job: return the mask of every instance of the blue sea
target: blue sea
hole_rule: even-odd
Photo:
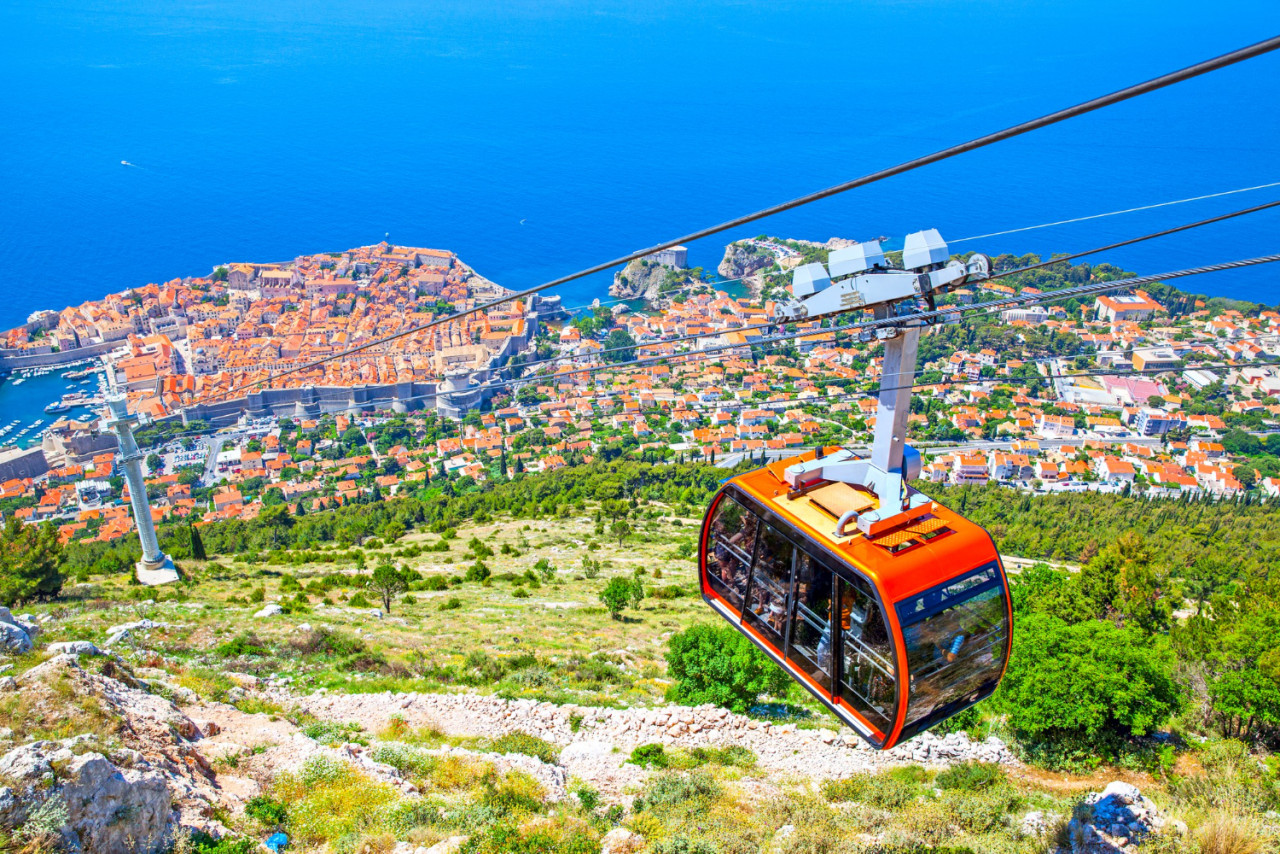
[[[224,260],[274,260],[380,241],[454,249],[484,275],[516,289],[843,180],[1280,33],[1280,4],[1266,0],[1100,2],[1096,0],[897,0],[893,2],[442,0],[432,2],[43,0],[0,7],[6,49],[0,52],[0,256],[3,260],[0,328],[20,322],[34,309],[57,308],[139,284],[206,272]],[[951,239],[1280,180],[1280,55],[1271,55],[1081,119],[844,195],[690,247],[692,263],[714,267],[727,240],[763,232],[806,238],[891,236],[932,225]],[[965,243],[964,249],[1024,252],[1075,250],[1275,198],[1278,187],[1137,214]],[[1130,270],[1154,272],[1280,250],[1280,211],[1109,255]],[[1280,268],[1203,277],[1186,286],[1202,292],[1280,303]],[[564,287],[568,306],[603,295],[608,275]]]

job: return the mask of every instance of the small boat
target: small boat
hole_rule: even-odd
[[[71,409],[71,405],[63,401],[55,401],[44,407],[44,411],[51,414],[69,411]]]

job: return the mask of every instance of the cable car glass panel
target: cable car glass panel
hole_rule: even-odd
[[[1000,569],[994,561],[975,571],[896,603],[908,659],[910,699],[900,740],[904,740],[972,704],[993,690],[1002,673],[1008,638],[1008,616]]]
[[[886,734],[891,730],[897,707],[892,645],[883,612],[868,584],[861,580],[854,582],[841,578],[840,583],[840,614],[842,649],[840,697],[868,721]]]
[[[800,669],[807,673],[827,690],[831,691],[832,655],[832,625],[833,577],[830,570],[802,552],[797,552],[796,562],[794,607],[791,620],[791,635],[788,657]]]
[[[743,609],[745,592],[755,544],[758,521],[757,517],[731,498],[725,497],[718,502],[712,523],[708,546],[711,557],[707,571],[707,577],[711,587],[738,611]]]
[[[762,631],[779,650],[784,648],[785,625],[794,558],[797,552],[792,543],[768,524],[761,522],[758,548],[747,594],[747,608],[742,614],[748,623]]]

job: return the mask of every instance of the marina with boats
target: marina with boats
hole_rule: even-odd
[[[57,420],[69,418],[87,420],[95,416],[95,410],[103,406],[107,381],[103,365],[96,358],[64,365],[21,369],[0,376],[0,447],[29,447],[40,443],[46,430]]]

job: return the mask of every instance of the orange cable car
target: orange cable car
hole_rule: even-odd
[[[728,479],[708,507],[700,538],[699,569],[703,599],[874,748],[889,749],[993,694],[1004,673],[1011,650],[1012,614],[1007,578],[992,538],[985,530],[905,484],[920,473],[921,456],[903,442],[916,362],[919,328],[891,326],[875,334],[885,345],[882,378],[898,378],[898,383],[881,387],[872,455],[868,460],[841,448],[821,448]],[[885,270],[877,241],[831,253],[831,268],[853,275],[834,285],[820,263],[798,268],[793,293],[842,298],[840,286],[889,320],[903,271]],[[939,270],[947,285],[985,271],[956,269],[936,232],[923,232],[912,253],[914,235],[907,237],[906,265],[924,277]],[[804,303],[783,308],[804,317]]]

